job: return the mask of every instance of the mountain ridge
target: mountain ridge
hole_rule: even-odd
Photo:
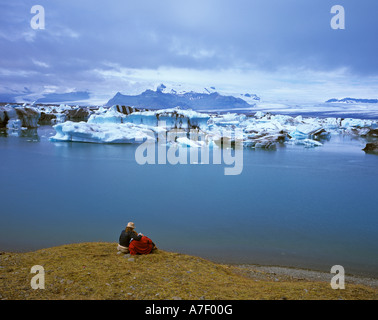
[[[156,91],[148,89],[138,95],[125,95],[118,92],[106,104],[106,106],[121,105],[126,105],[138,108],[161,109],[178,107],[196,110],[202,109],[227,108],[246,108],[255,106],[255,104],[251,104],[244,100],[233,96],[225,96],[218,93],[207,90],[207,93],[199,93],[194,91],[178,93],[174,90],[168,92],[164,92],[165,87],[163,84],[157,87]],[[256,96],[256,102],[260,99]]]
[[[378,103],[378,99],[366,99],[356,98],[352,98],[346,97],[348,98],[339,99],[335,99],[335,98],[327,100],[326,103]]]

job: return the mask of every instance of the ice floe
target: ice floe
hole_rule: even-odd
[[[27,106],[8,106],[0,107],[0,127],[10,131],[16,131],[26,127],[34,128],[41,124],[47,124],[54,125],[56,133],[50,140],[55,141],[68,141],[98,143],[140,143],[145,140],[158,141],[159,134],[174,133],[172,138],[167,140],[167,143],[185,147],[197,148],[205,146],[233,146],[237,140],[242,142],[245,148],[264,148],[271,149],[283,144],[300,145],[307,147],[320,147],[334,135],[344,134],[373,139],[378,138],[378,120],[373,120],[349,118],[334,118],[330,117],[322,118],[273,114],[259,110],[253,115],[234,113],[217,114],[213,113],[203,113],[191,110],[176,108],[156,110],[144,110],[122,106],[92,108],[86,107],[73,107],[64,105],[35,107]],[[190,139],[193,132],[200,136],[199,140]]]
[[[68,121],[63,123],[55,125],[56,135],[51,138],[52,141],[66,141],[79,142],[102,143],[140,143],[146,140],[155,140],[155,135],[151,135],[155,132],[149,128],[141,126],[136,126],[131,123],[119,124],[102,124],[82,122],[77,123],[77,122]]]
[[[186,147],[200,147],[205,144],[220,145],[224,144],[225,137],[234,144],[236,136],[229,133],[237,130],[241,131],[241,139],[245,147],[254,148],[274,148],[279,144],[289,144],[302,145],[306,147],[318,147],[323,145],[322,140],[333,134],[349,134],[363,136],[375,131],[377,127],[377,121],[371,120],[328,118],[321,119],[317,118],[305,118],[301,116],[294,117],[287,115],[274,115],[259,111],[254,116],[232,113],[218,115],[214,114],[201,113],[190,110],[182,110],[178,108],[149,111],[137,111],[126,114],[115,107],[99,110],[90,116],[87,122],[67,122],[53,126],[58,133],[51,139],[57,141],[75,141],[105,143],[136,143],[144,139],[156,140],[159,132],[163,130],[169,131],[174,129],[182,132],[174,140],[168,141]],[[193,129],[199,131],[204,137],[198,141],[190,140],[190,133]]]

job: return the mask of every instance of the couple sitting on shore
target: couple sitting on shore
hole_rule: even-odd
[[[152,250],[156,248],[155,244],[153,243],[151,239],[140,233],[138,235],[135,230],[135,226],[133,222],[128,222],[126,229],[122,231],[119,238],[118,251],[126,254],[130,253],[131,255],[144,254],[149,254]]]

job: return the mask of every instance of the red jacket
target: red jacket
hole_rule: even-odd
[[[129,245],[129,250],[131,255],[142,254],[150,254],[154,246],[154,244],[151,239],[145,236],[141,236],[143,237],[138,241],[133,240]]]

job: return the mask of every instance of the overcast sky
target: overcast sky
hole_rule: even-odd
[[[213,86],[223,93],[255,93],[269,100],[324,100],[334,97],[378,98],[378,0],[193,0],[189,1],[173,0],[141,0],[137,1],[119,0],[30,0],[7,1],[1,0],[0,41],[0,93],[34,94],[39,95],[51,92],[89,91],[93,101],[105,102],[118,91],[126,94],[139,93],[160,83],[181,85],[185,88],[194,89]],[[333,30],[330,25],[332,6],[337,4],[345,7],[345,30]],[[45,12],[45,30],[33,30],[30,23],[34,15],[30,12],[32,5],[43,5]]]

